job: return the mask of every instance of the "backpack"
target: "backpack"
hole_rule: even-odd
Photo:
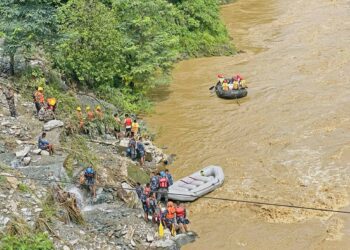
[[[88,167],[85,171],[85,175],[89,177],[93,177],[95,173],[95,172],[92,167]]]

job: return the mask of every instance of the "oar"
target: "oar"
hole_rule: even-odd
[[[211,90],[216,87],[214,86],[212,86],[208,89]]]

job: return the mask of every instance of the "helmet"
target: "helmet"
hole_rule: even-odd
[[[102,107],[98,106],[97,105],[96,110],[101,110],[101,108]]]
[[[43,91],[43,87],[40,87],[39,85],[38,90],[39,91]]]
[[[86,109],[88,112],[90,110],[90,106],[87,106]]]
[[[165,172],[163,171],[161,171],[160,174],[161,177],[165,177]]]
[[[93,174],[94,172],[93,168],[91,166],[87,168],[86,171],[87,174]]]
[[[218,74],[217,77],[220,78],[224,78],[224,75],[222,74]]]
[[[77,111],[81,111],[81,107],[77,107],[76,109]]]

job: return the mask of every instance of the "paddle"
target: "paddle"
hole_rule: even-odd
[[[211,90],[216,87],[214,86],[212,86],[208,89]]]

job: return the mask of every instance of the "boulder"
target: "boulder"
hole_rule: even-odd
[[[40,154],[42,150],[38,148],[39,149],[35,149],[30,152],[36,155]]]
[[[23,150],[16,152],[16,157],[20,158],[23,157],[27,156],[27,155],[31,149],[31,148],[30,146],[26,146]]]
[[[58,120],[51,120],[44,124],[44,129],[45,131],[49,131],[55,128],[61,127],[65,125],[64,124],[62,121]]]
[[[23,161],[24,166],[28,166],[29,165],[31,161],[31,157],[25,157],[24,156]]]
[[[154,235],[153,237],[152,233],[148,233],[146,238],[147,242],[153,242],[154,240]]]
[[[121,153],[121,152],[125,152],[128,147],[129,143],[129,139],[125,138],[123,138],[120,142],[118,146],[118,152]]]
[[[49,156],[50,154],[48,151],[44,150],[42,150],[40,154],[43,156]]]

